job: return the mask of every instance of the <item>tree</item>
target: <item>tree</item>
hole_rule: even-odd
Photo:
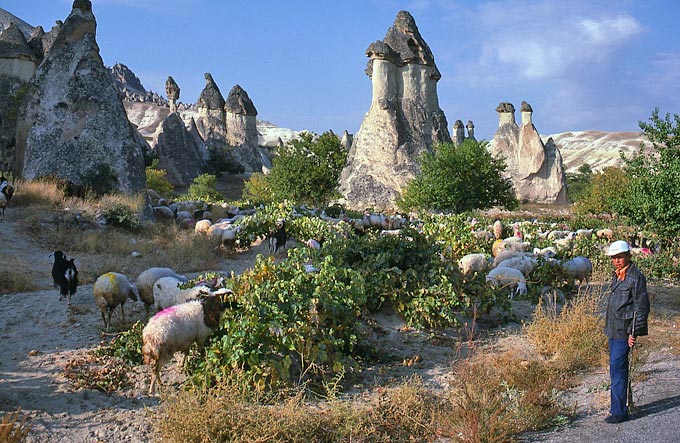
[[[271,172],[266,178],[275,201],[289,200],[299,203],[303,203],[318,207],[325,205],[332,199],[338,196],[336,190],[341,172],[346,162],[347,152],[336,135],[329,131],[317,137],[312,133],[304,132],[296,139],[289,142],[283,147],[279,149],[278,156],[274,158]]]
[[[624,196],[625,190],[631,181],[623,169],[611,166],[605,168],[599,173],[593,174],[591,180],[591,184],[588,188],[575,204],[575,212],[578,214],[613,214],[616,210],[619,204],[619,200]]]
[[[462,212],[474,209],[487,209],[493,206],[503,206],[509,209],[513,209],[519,206],[510,179],[502,177],[506,167],[504,160],[494,158],[486,148],[487,142],[467,140],[457,147],[450,143],[437,145],[433,152],[425,152],[420,159],[421,173],[410,182],[397,203],[402,210],[421,209],[430,209]]]
[[[635,224],[646,227],[663,235],[672,237],[680,235],[680,116],[666,114],[664,118],[659,117],[659,109],[654,109],[649,123],[639,122],[640,129],[652,144],[653,152],[647,154],[642,147],[633,157],[627,158],[622,154],[624,162],[624,170],[630,179],[630,185],[621,191],[624,196],[617,204],[616,208],[621,214],[626,216]]]
[[[577,202],[586,196],[591,189],[593,177],[593,171],[588,163],[584,163],[578,168],[576,173],[566,173],[567,185],[567,194],[570,202]]]

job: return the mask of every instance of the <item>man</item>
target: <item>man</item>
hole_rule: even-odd
[[[604,421],[608,423],[620,423],[628,420],[627,394],[628,384],[628,358],[630,349],[634,346],[637,336],[647,335],[647,320],[650,309],[645,277],[631,260],[630,245],[625,241],[620,240],[612,243],[607,252],[614,267],[611,285],[611,291],[608,302],[605,325],[605,333],[608,338],[610,363],[611,395],[611,403],[610,414]]]

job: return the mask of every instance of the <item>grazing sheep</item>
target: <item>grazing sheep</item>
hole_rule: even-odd
[[[156,267],[152,267],[140,273],[136,280],[136,285],[139,296],[144,303],[147,316],[149,316],[150,306],[154,304],[153,286],[156,281],[163,277],[173,277],[183,282],[187,282],[187,278],[183,275],[178,274],[170,268]]]
[[[556,248],[551,246],[552,247],[547,247],[542,249],[538,248],[534,248],[533,253],[535,255],[541,255],[545,257],[546,258],[553,258],[557,255],[557,251]]]
[[[4,216],[5,210],[9,204],[10,201],[14,193],[14,188],[9,184],[8,180],[4,177],[0,177],[0,208],[2,212],[0,214],[0,222],[4,220]]]
[[[321,242],[316,240],[312,238],[309,238],[305,243],[306,246],[310,249],[316,250],[320,250],[321,248],[322,240]]]
[[[579,280],[579,287],[585,280],[586,284],[592,271],[592,263],[589,258],[582,256],[577,256],[561,264],[564,271],[571,284],[575,284],[575,280]]]
[[[287,241],[287,237],[285,224],[285,220],[281,219],[277,222],[275,231],[269,235],[269,253],[274,255],[281,249],[285,250],[285,246]]]
[[[510,250],[518,252],[523,252],[527,250],[530,246],[529,242],[516,241],[496,240],[492,246],[492,255],[495,257],[501,252],[505,250]]]
[[[509,250],[504,250],[498,253],[494,258],[492,264],[493,268],[497,267],[502,261],[515,257],[520,257],[524,255],[524,252],[521,252],[507,249]]]
[[[568,233],[565,237],[554,240],[554,243],[559,251],[568,251],[573,249],[575,233]]]
[[[162,385],[160,374],[161,367],[178,351],[184,354],[183,364],[191,345],[196,342],[201,352],[205,341],[214,330],[219,326],[220,316],[226,307],[217,295],[206,297],[200,301],[191,301],[183,304],[170,307],[159,312],[149,320],[142,333],[143,343],[142,352],[145,363],[151,366],[152,371],[149,395],[154,393],[156,383]]]
[[[498,264],[497,268],[505,267],[512,268],[520,270],[525,277],[529,275],[538,265],[538,259],[534,257],[524,255],[514,257],[504,260]]]
[[[489,269],[491,265],[489,257],[485,254],[481,253],[474,253],[463,256],[459,261],[458,264],[461,271],[465,276],[475,273],[483,272]]]
[[[516,286],[515,291],[510,294],[511,300],[515,293],[523,295],[527,293],[527,289],[525,277],[518,269],[502,267],[498,267],[491,270],[486,277],[486,282],[490,283],[495,286],[501,285],[502,286]]]
[[[496,220],[493,224],[493,231],[494,235],[497,240],[500,240],[503,235],[504,228],[502,223],[500,220]]]
[[[575,231],[575,238],[578,239],[588,239],[592,238],[593,233],[593,229],[579,229]]]
[[[159,311],[171,306],[198,299],[200,295],[209,295],[210,289],[206,286],[197,286],[192,288],[180,289],[179,286],[183,281],[177,278],[170,276],[159,278],[153,285],[153,297],[157,310]]]
[[[602,238],[606,239],[611,242],[613,240],[614,234],[613,230],[608,228],[604,228],[596,231],[596,237],[602,239]]]
[[[126,276],[113,272],[109,272],[98,277],[93,286],[93,291],[96,304],[100,308],[102,317],[105,324],[106,332],[108,332],[111,324],[111,312],[119,305],[121,306],[122,318],[123,322],[125,321],[124,314],[124,305],[128,297],[135,302],[138,298],[138,294],[136,286],[128,281]]]
[[[564,238],[571,234],[571,231],[565,230],[554,230],[549,232],[547,236],[548,240],[556,240]]]
[[[66,297],[68,305],[70,304],[71,298],[77,291],[78,279],[78,272],[75,263],[75,259],[66,259],[65,254],[61,251],[55,251],[50,255],[53,255],[55,260],[52,269],[52,276],[55,287],[59,289],[60,293],[60,301]]]

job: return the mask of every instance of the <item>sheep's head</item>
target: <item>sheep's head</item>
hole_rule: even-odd
[[[210,295],[201,298],[200,300],[203,310],[203,316],[205,325],[211,328],[215,328],[219,326],[221,314],[224,310],[223,304],[220,295]]]
[[[128,298],[134,301],[137,301],[139,297],[139,293],[136,284],[132,283],[130,283],[130,288],[128,291]]]

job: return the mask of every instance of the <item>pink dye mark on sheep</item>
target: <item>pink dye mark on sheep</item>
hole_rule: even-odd
[[[172,314],[177,309],[176,306],[171,306],[169,307],[164,309],[158,312],[154,317],[159,317]]]

